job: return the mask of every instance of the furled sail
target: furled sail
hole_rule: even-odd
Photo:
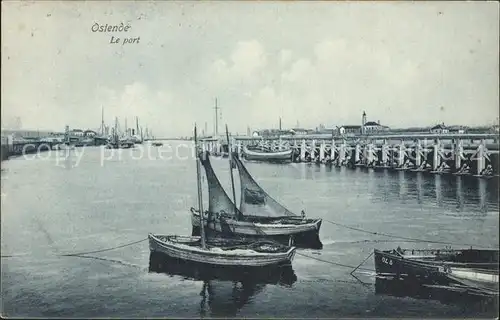
[[[203,166],[205,170],[207,179],[208,186],[209,200],[209,206],[208,211],[213,214],[219,214],[224,213],[237,219],[241,217],[241,213],[233,202],[229,197],[220,183],[212,167],[209,159],[208,152],[204,152],[206,153],[200,155],[200,159]]]
[[[271,217],[281,217],[296,216],[295,214],[276,201],[259,186],[249,173],[241,161],[235,156],[231,158],[237,165],[240,178],[241,194],[240,210],[243,215],[248,216]]]

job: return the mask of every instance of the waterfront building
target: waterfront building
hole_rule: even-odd
[[[293,128],[289,130],[288,134],[295,135],[306,135],[312,132],[312,130],[301,128]]]
[[[360,125],[344,125],[337,127],[336,132],[336,133],[343,136],[345,135],[349,136],[350,135],[357,135],[361,133],[361,130],[362,126]]]
[[[443,123],[433,126],[430,130],[430,132],[436,134],[442,134],[449,133],[449,129]]]
[[[72,136],[77,137],[83,137],[84,135],[84,131],[80,129],[73,129],[68,133]]]
[[[96,136],[97,134],[97,132],[89,129],[83,132],[83,136],[88,138],[92,138]]]
[[[335,129],[335,133],[342,136],[358,135],[359,134],[370,134],[389,131],[391,129],[387,126],[380,124],[380,120],[376,122],[372,121],[367,121],[367,116],[365,111],[363,111],[361,125],[344,125],[340,126]]]
[[[377,122],[371,121],[367,122],[363,125],[363,133],[366,134],[377,132],[385,131],[389,131],[389,127],[380,124],[380,121]]]

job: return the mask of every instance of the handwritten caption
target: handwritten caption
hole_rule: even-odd
[[[108,25],[110,24],[101,25],[97,22],[92,25],[91,30],[92,32],[97,33],[95,32],[106,33],[128,32],[132,28],[130,25],[126,25],[122,23],[118,25]],[[115,35],[111,35],[109,44],[123,44],[121,45],[130,44],[140,44],[140,36],[134,37],[122,36],[122,38],[118,37]]]

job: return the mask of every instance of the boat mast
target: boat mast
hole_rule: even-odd
[[[101,107],[101,135],[103,136],[105,135],[105,131],[104,114],[104,109],[102,105]]]
[[[279,117],[279,123],[278,140],[278,151],[281,151],[282,140],[281,139],[282,126],[281,117]]]
[[[234,215],[238,221],[239,218],[238,215],[236,213],[236,201],[235,190],[233,173],[233,169],[232,152],[231,146],[228,133],[228,127],[226,123],[226,135],[228,143],[229,164],[232,189],[232,191],[234,206]]]
[[[215,126],[214,133],[215,137],[218,137],[218,111],[220,108],[218,106],[217,102],[217,98],[215,98],[215,108],[214,106],[215,112]]]
[[[136,115],[136,134],[138,137],[139,133],[139,127],[138,118]]]
[[[117,129],[118,125],[118,119],[119,118],[115,117],[115,121],[114,136],[115,144],[118,144],[118,133]]]
[[[204,218],[203,220],[204,214],[202,198],[202,193],[200,167],[200,156],[198,147],[197,134],[197,129],[195,124],[194,133],[195,146],[196,158],[197,180],[198,197],[198,201],[200,220],[201,242],[202,249],[206,249],[205,239]]]

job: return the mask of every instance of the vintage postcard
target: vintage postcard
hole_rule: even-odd
[[[492,318],[498,316],[499,196],[499,6],[498,2],[207,1],[3,1],[1,25],[1,316],[7,318],[416,318]]]

